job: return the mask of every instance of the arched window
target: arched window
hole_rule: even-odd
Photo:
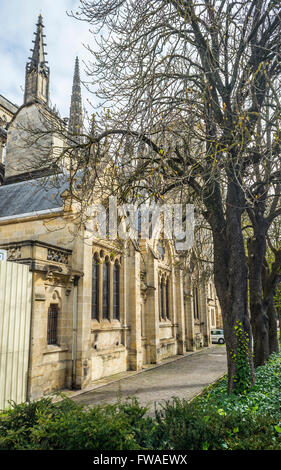
[[[94,319],[98,320],[99,318],[99,264],[97,255],[95,253],[92,266],[92,319]]]
[[[157,247],[159,259],[162,260],[164,260],[165,254],[165,247],[163,241],[164,240],[159,240],[158,243]]]
[[[195,320],[199,320],[199,310],[198,293],[198,289],[199,288],[195,287],[193,289],[193,302],[194,318]]]
[[[113,318],[119,320],[120,318],[120,270],[119,266],[117,262],[115,262],[113,269]]]
[[[164,319],[164,283],[163,278],[161,278],[160,285],[160,318],[163,319]]]
[[[169,320],[170,319],[169,302],[169,281],[167,278],[166,283],[165,289],[166,299],[166,316]]]
[[[103,315],[103,319],[109,319],[110,315],[109,311],[110,307],[109,308],[110,300],[110,264],[108,260],[103,263],[103,296],[102,294],[103,302],[102,309]]]

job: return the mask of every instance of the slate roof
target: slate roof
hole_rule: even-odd
[[[18,110],[18,106],[11,102],[6,98],[2,95],[0,93],[0,105],[9,111],[13,114]]]
[[[63,202],[60,196],[68,186],[67,175],[59,175],[57,177],[52,176],[14,183],[0,186],[0,218],[8,217],[30,213],[35,213],[41,211],[46,211],[63,207]]]

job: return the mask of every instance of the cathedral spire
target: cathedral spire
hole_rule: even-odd
[[[83,131],[83,118],[82,105],[81,88],[80,77],[79,64],[79,60],[76,56],[74,73],[72,90],[71,103],[70,110],[69,125],[68,129],[71,134],[81,134]],[[81,140],[81,138],[78,139]]]
[[[26,65],[26,77],[25,90],[24,103],[26,104],[34,100],[38,100],[47,105],[49,100],[49,68],[45,59],[46,53],[44,49],[45,44],[44,39],[43,28],[44,28],[42,15],[40,14],[38,18],[37,29],[35,33],[35,37],[33,49],[31,49],[32,54]]]

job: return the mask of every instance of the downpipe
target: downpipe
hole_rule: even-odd
[[[76,389],[77,388],[76,379],[76,372],[77,350],[77,335],[78,313],[78,288],[79,276],[75,276],[74,278],[73,297],[73,311],[72,332],[72,389]]]

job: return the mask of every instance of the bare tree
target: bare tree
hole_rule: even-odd
[[[251,0],[230,2],[213,0],[196,1],[180,0],[143,2],[119,0],[82,1],[78,17],[91,23],[96,35],[97,46],[90,48],[96,59],[87,69],[92,82],[99,85],[99,95],[110,107],[106,130],[96,138],[97,143],[109,135],[115,135],[114,155],[120,163],[118,176],[125,194],[136,197],[141,188],[166,195],[176,187],[184,192],[192,190],[204,208],[204,215],[212,230],[214,249],[214,267],[215,283],[223,314],[228,360],[229,392],[238,382],[235,356],[238,346],[234,330],[238,321],[245,336],[251,338],[247,296],[247,269],[240,215],[250,204],[245,190],[254,167],[265,157],[255,151],[260,115],[265,112],[267,92],[271,89],[272,97],[271,104],[272,110],[271,131],[275,133],[276,153],[279,146],[279,129],[280,43],[281,7],[278,1]],[[131,159],[124,159],[124,138],[126,134],[134,148]],[[249,374],[254,378],[250,340],[248,358]],[[142,141],[149,150],[139,153],[137,147]]]
[[[213,257],[215,285],[222,310],[227,350],[228,368],[228,391],[232,391],[243,382],[237,367],[237,357],[241,352],[238,338],[234,333],[238,327],[247,346],[245,363],[248,367],[248,381],[254,383],[252,348],[252,335],[248,309],[248,274],[241,217],[247,209],[253,225],[258,225],[259,212],[264,200],[278,194],[277,187],[280,182],[280,173],[277,167],[280,151],[280,75],[281,11],[280,0],[248,0],[229,2],[225,0],[153,0],[147,3],[135,0],[81,0],[79,11],[72,15],[91,24],[96,44],[88,48],[95,60],[88,67],[89,82],[98,87],[97,93],[105,110],[94,133],[86,133],[83,140],[67,134],[62,152],[53,152],[49,161],[60,170],[64,166],[70,172],[70,195],[81,200],[81,205],[91,201],[98,176],[108,170],[108,184],[101,183],[102,189],[118,195],[121,199],[136,201],[150,196],[158,200],[195,201],[212,232],[214,253]],[[261,247],[254,248],[259,272],[254,287],[261,296],[261,268],[264,258],[264,238]],[[267,151],[260,136],[263,131],[270,132],[272,139],[271,150]],[[82,179],[77,192],[77,178],[82,171]],[[278,199],[270,208],[276,212]],[[267,212],[262,210],[262,217],[271,217]],[[270,94],[270,115],[268,115],[268,98]]]
[[[281,217],[280,192],[281,187],[280,180],[280,148],[279,141],[275,139],[276,129],[279,133],[279,128],[275,126],[275,133],[272,132],[271,125],[276,119],[272,111],[280,113],[279,108],[271,107],[271,100],[268,95],[264,113],[260,112],[258,130],[255,136],[255,145],[249,150],[258,154],[258,161],[253,167],[245,197],[248,201],[247,211],[252,227],[252,232],[248,240],[249,287],[251,319],[254,341],[254,361],[256,366],[264,364],[271,352],[276,349],[277,339],[276,324],[273,329],[274,322],[273,307],[273,293],[274,287],[269,277],[265,283],[264,277],[268,271],[266,267],[266,252],[267,238],[270,244],[268,233],[272,233],[272,228]]]
[[[268,247],[264,263],[263,274],[263,290],[264,300],[267,304],[268,331],[269,343],[269,354],[279,351],[277,328],[277,313],[279,307],[279,321],[280,319],[280,307],[276,298],[276,294],[280,293],[281,273],[281,256],[280,233],[280,220],[276,219],[271,228],[269,236],[267,238],[267,245]]]

